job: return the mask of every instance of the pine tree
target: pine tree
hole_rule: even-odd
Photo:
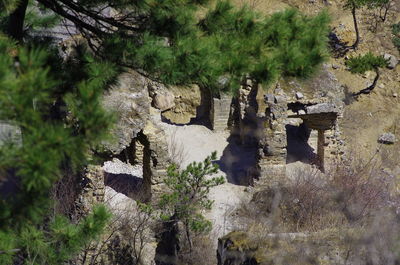
[[[346,0],[345,5],[344,4],[345,9],[350,9],[352,14],[355,33],[356,33],[356,39],[354,43],[350,46],[351,48],[355,49],[358,47],[360,40],[360,36],[357,18],[356,13],[357,10],[363,7],[367,7],[371,8],[380,7],[387,5],[390,1],[391,0]],[[384,16],[386,20],[386,13]]]
[[[270,83],[283,75],[306,77],[313,72],[326,55],[326,48],[329,18],[325,12],[313,17],[308,17],[294,10],[289,10],[277,13],[270,18],[256,13],[247,7],[236,9],[226,0],[217,1],[215,8],[207,8],[208,0],[158,0],[120,1],[86,0],[77,1],[69,0],[58,1],[52,0],[35,0],[38,7],[45,8],[74,23],[75,27],[87,40],[89,45],[97,56],[137,70],[146,76],[164,83],[185,85],[194,83],[217,92],[221,90],[237,90],[244,77],[249,77],[258,82]],[[14,24],[9,34],[19,41],[23,36],[25,25],[19,22]],[[9,16],[9,20],[25,20],[18,10],[26,10],[24,3],[28,0],[22,0],[16,10]],[[107,10],[115,15],[108,15],[100,10]]]
[[[211,162],[216,159],[216,152],[214,152],[202,162],[191,162],[184,170],[180,170],[176,165],[172,164],[168,169],[168,176],[165,181],[168,190],[162,195],[158,206],[162,210],[161,219],[166,223],[168,227],[174,227],[180,222],[184,225],[186,237],[191,251],[192,244],[191,239],[191,232],[201,233],[209,230],[212,227],[210,221],[206,220],[202,214],[202,211],[211,209],[213,201],[207,198],[211,188],[220,185],[224,183],[224,178],[212,176],[218,172],[218,165]]]
[[[73,224],[64,216],[51,214],[54,202],[49,198],[53,184],[63,176],[65,167],[78,171],[91,160],[88,150],[97,146],[107,133],[110,123],[110,115],[101,108],[99,102],[102,89],[111,79],[114,74],[113,67],[106,63],[99,63],[88,57],[81,71],[85,73],[80,80],[70,87],[70,91],[62,90],[63,83],[57,79],[65,69],[59,69],[58,76],[49,65],[54,64],[43,49],[19,47],[2,34],[0,41],[0,120],[11,124],[21,130],[21,141],[4,141],[0,147],[0,181],[13,184],[12,190],[7,194],[1,194],[0,201],[0,264],[13,264],[13,261],[22,260],[26,263],[35,264],[61,264],[69,259],[88,243],[101,233],[110,215],[102,205],[98,207],[78,224]],[[66,104],[62,107],[69,115],[62,118],[52,115],[56,102],[61,99]]]
[[[356,57],[353,57],[346,61],[346,64],[349,68],[352,73],[356,73],[363,74],[364,72],[374,70],[376,74],[372,84],[366,88],[361,90],[358,92],[352,95],[356,97],[362,94],[369,94],[375,87],[380,76],[379,68],[383,67],[387,65],[386,59],[382,56],[376,56],[369,52],[364,55],[360,55]]]

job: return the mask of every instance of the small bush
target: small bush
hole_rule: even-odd
[[[393,24],[392,27],[392,34],[394,35],[392,39],[393,43],[395,46],[400,52],[400,22],[396,24]]]
[[[386,66],[387,65],[387,61],[382,57],[384,56],[376,56],[374,55],[370,52],[366,53],[368,54],[362,55],[358,55],[360,56],[350,58],[346,63],[352,73],[359,73],[361,74],[366,72],[367,71],[375,70],[380,67]]]

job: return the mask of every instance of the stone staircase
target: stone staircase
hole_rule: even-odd
[[[215,98],[213,98],[213,130],[217,132],[221,132],[227,130],[228,128],[228,123],[232,98],[230,95],[221,95],[221,99]]]

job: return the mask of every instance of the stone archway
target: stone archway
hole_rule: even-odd
[[[318,132],[317,143],[317,156],[315,162],[320,170],[324,172],[325,170],[325,145],[326,147],[325,132],[328,130],[332,130],[335,126],[338,115],[338,111],[337,107],[333,104],[327,103],[321,103],[303,107],[305,112],[298,112],[297,114],[287,116],[290,118],[301,118],[306,126],[311,130],[315,130]]]
[[[265,184],[270,185],[286,179],[286,166],[288,155],[287,122],[289,118],[302,120],[304,125],[311,131],[317,131],[316,147],[316,151],[315,163],[321,171],[325,171],[325,154],[327,151],[326,131],[333,132],[336,128],[339,111],[335,104],[329,103],[318,103],[302,104],[298,102],[288,104],[288,100],[284,92],[279,88],[274,94],[269,94],[265,95],[265,101],[267,105],[262,123],[263,123],[263,135],[259,141],[258,164],[261,177],[259,181],[261,185]],[[288,105],[292,108],[295,106],[295,109],[290,109],[290,111]]]

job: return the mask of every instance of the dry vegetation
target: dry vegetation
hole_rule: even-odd
[[[397,232],[400,228],[400,221],[398,217],[398,212],[400,208],[400,195],[396,189],[398,179],[386,172],[381,170],[381,165],[374,156],[370,161],[354,163],[343,163],[330,172],[323,174],[318,171],[298,171],[294,178],[284,184],[255,193],[251,203],[242,205],[236,213],[239,219],[238,224],[243,224],[240,229],[247,232],[247,240],[254,243],[262,248],[262,255],[269,252],[276,254],[273,264],[286,264],[277,262],[276,258],[305,256],[293,248],[298,240],[281,242],[277,245],[268,243],[274,235],[281,237],[291,233],[301,241],[301,248],[307,248],[309,253],[305,258],[308,262],[302,263],[297,259],[293,264],[313,264],[307,259],[314,258],[319,261],[321,257],[313,256],[314,250],[318,252],[328,244],[330,248],[337,248],[337,255],[343,260],[337,264],[398,264],[398,244],[399,240]],[[281,252],[288,253],[283,257]]]

